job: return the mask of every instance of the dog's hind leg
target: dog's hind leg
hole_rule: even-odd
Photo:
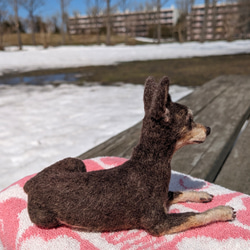
[[[28,206],[28,210],[29,216],[32,222],[36,224],[38,227],[45,228],[54,228],[60,225],[60,224],[57,219],[55,214],[47,208],[47,207],[33,199],[29,198]]]
[[[177,192],[173,192],[169,191],[168,194],[168,200],[169,204],[173,204],[185,202],[191,202],[204,203],[212,201],[213,197],[214,196],[206,192],[200,191],[189,191]]]
[[[228,206],[220,206],[213,208],[201,213],[196,213],[192,212],[182,213],[162,214],[162,215],[157,225],[152,228],[148,230],[146,229],[148,232],[155,236],[161,236],[167,234],[171,234],[181,232],[189,229],[206,225],[212,223],[221,221],[221,222],[233,220],[236,216],[236,215],[232,207]]]
[[[38,182],[42,178],[46,180],[47,176],[57,174],[55,173],[68,172],[86,172],[86,167],[82,160],[75,158],[66,158],[64,159],[59,161],[46,168],[35,176],[26,182],[24,186],[24,191],[27,193],[29,193],[31,189],[35,187]]]
[[[50,171],[57,172],[55,171],[62,172],[60,171],[75,172],[86,172],[86,168],[85,165],[82,160],[81,160],[77,158],[73,158],[70,157],[66,158],[57,162],[50,166],[48,170]]]

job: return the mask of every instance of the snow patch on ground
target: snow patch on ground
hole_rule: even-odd
[[[176,43],[167,43],[158,45],[154,44],[131,46],[121,44],[116,46],[109,46],[103,45],[99,46],[95,45],[91,46],[71,46],[49,47],[48,49],[44,49],[40,46],[24,46],[22,51],[17,51],[17,47],[7,47],[5,51],[0,51],[0,75],[6,73],[22,72],[27,71],[43,69],[58,68],[77,67],[93,65],[109,65],[124,62],[140,60],[140,61],[149,60],[161,59],[182,58],[218,55],[225,55],[243,53],[250,53],[250,40],[240,40],[231,42],[222,41],[199,43],[200,42]]]
[[[71,156],[75,157],[140,121],[143,117],[144,113],[143,106],[143,91],[144,87],[141,85],[126,84],[119,86],[79,86],[66,84],[55,88],[50,85],[42,86],[30,86],[18,85],[14,87],[8,86],[0,86],[0,184],[0,190],[27,175],[35,173],[39,171],[58,160]],[[171,86],[171,91],[174,101],[188,94],[192,91],[190,88],[175,86]]]

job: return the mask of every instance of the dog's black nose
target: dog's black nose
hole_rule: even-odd
[[[206,127],[206,135],[208,136],[209,135],[211,131],[210,127]]]

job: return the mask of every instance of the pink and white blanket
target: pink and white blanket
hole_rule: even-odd
[[[170,213],[175,213],[191,211],[203,211],[219,205],[231,205],[237,212],[237,218],[232,222],[220,223],[215,223],[207,226],[189,230],[185,232],[161,237],[154,237],[141,230],[122,231],[113,233],[92,233],[75,231],[69,228],[63,227],[47,230],[36,227],[30,220],[27,211],[27,196],[22,187],[31,176],[26,177],[0,192],[0,249],[12,250],[17,249],[33,250],[37,249],[41,250],[86,249],[90,250],[95,249],[109,250],[122,249],[205,249],[250,249],[250,196],[229,190],[217,185],[212,184],[196,178],[175,172],[173,172],[170,186],[171,190],[182,190],[193,189],[206,191],[214,195],[213,201],[209,203],[184,203],[171,206]],[[127,159],[112,157],[104,157],[84,160],[88,171],[92,171],[111,168],[123,163]]]

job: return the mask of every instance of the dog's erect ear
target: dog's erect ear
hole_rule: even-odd
[[[146,79],[145,83],[144,94],[144,107],[145,113],[149,111],[151,107],[153,96],[157,86],[157,84],[154,78],[150,76]]]
[[[152,102],[150,110],[151,115],[154,119],[158,120],[162,118],[164,118],[166,122],[167,121],[169,120],[169,115],[170,115],[169,111],[166,106],[168,101],[171,102],[171,99],[169,95],[168,96],[169,86],[169,78],[165,76],[165,77],[162,78],[160,82],[157,86],[154,91],[154,96],[153,94]]]

